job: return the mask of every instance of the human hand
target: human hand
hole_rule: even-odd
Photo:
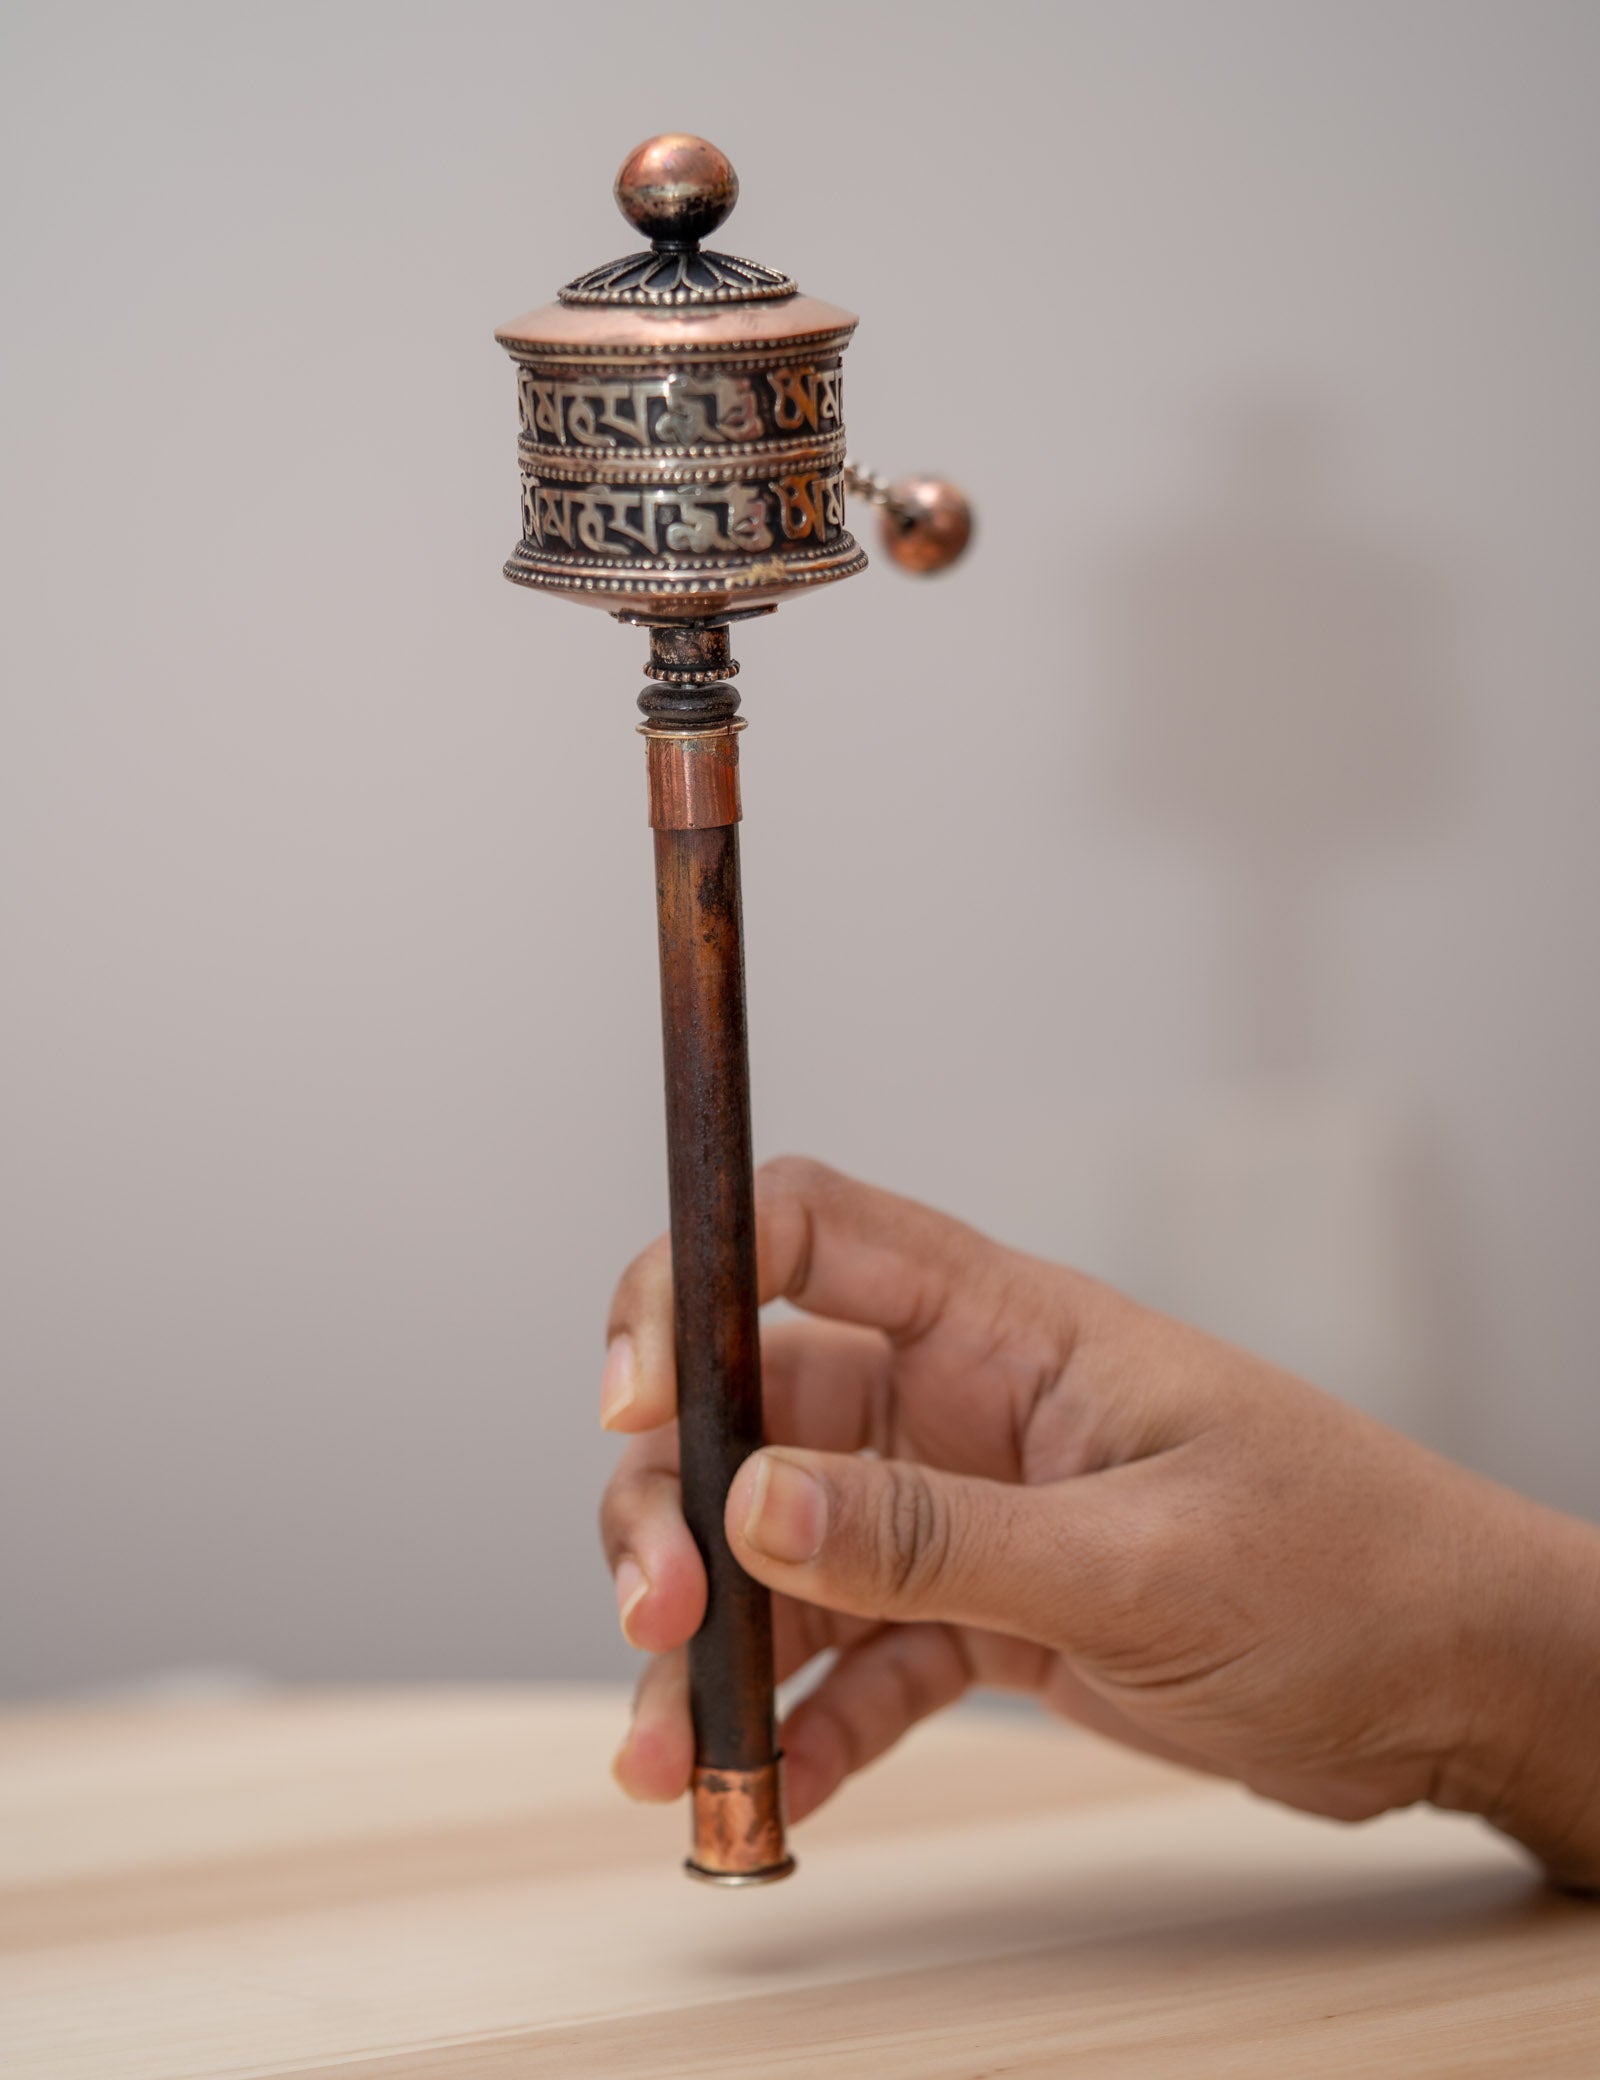
[[[975,1685],[1035,1694],[1050,1710],[1146,1752],[1242,1781],[1260,1795],[1353,1821],[1422,1799],[1489,1817],[1573,1883],[1600,1882],[1600,1534],[1460,1469],[1271,1366],[1157,1314],[1076,1272],[1009,1250],[942,1214],[791,1157],[757,1173],[760,1298],[785,1297],[812,1318],[765,1325],[763,1360],[769,1447],[745,1462],[728,1495],[726,1531],[738,1561],[773,1590],[778,1680],[831,1647],[839,1658],[782,1728],[791,1818],[801,1819],[917,1722]],[[671,1800],[687,1789],[692,1758],[684,1646],[704,1615],[705,1575],[679,1506],[670,1257],[663,1237],[625,1272],[612,1307],[601,1419],[633,1438],[606,1495],[601,1522],[627,1638],[651,1654],[615,1774],[632,1796]]]

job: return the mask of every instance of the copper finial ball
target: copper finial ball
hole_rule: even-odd
[[[688,134],[665,134],[645,141],[627,157],[617,175],[614,192],[619,209],[635,228],[656,244],[683,245],[695,244],[716,229],[732,210],[740,192],[737,177],[727,155],[705,140]]]
[[[892,560],[903,570],[919,575],[931,575],[946,569],[962,555],[970,540],[974,522],[969,502],[954,485],[939,479],[920,477],[902,480],[891,485],[881,517],[884,546]]]

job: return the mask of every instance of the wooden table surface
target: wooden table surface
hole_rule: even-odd
[[[629,1807],[606,1773],[625,1707],[613,1692],[487,1690],[308,1695],[16,1713],[0,1721],[0,2070],[8,2080],[188,2080],[193,2076],[295,2075],[295,2080],[526,2080],[526,2076],[872,2075],[877,2080],[1006,2075],[1271,2076],[1600,2075],[1600,1909],[1550,1895],[1510,1849],[1473,1824],[1421,1812],[1350,1831],[1294,1816],[1026,1717],[965,1711],[927,1727],[798,1833],[799,1876],[747,1893],[702,1888],[681,1876],[683,1812]]]

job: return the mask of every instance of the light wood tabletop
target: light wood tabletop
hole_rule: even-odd
[[[1419,1811],[1350,1831],[1289,1814],[1025,1716],[965,1710],[926,1727],[796,1834],[801,1872],[787,1884],[738,1893],[698,1886],[681,1875],[684,1812],[629,1807],[607,1776],[626,1704],[612,1691],[486,1689],[245,1698],[21,1712],[0,1720],[0,2068],[10,2080],[160,2080],[277,2075],[303,2080],[525,2080],[525,2076],[871,2075],[880,2080],[1006,2075],[1261,2076],[1600,2075],[1600,1908],[1551,1895],[1513,1850],[1474,1824]]]

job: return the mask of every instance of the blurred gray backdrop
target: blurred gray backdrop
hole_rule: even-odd
[[[1600,1510],[1593,1302],[1597,1234],[1600,365],[1600,11],[1533,0],[1016,5],[14,5],[3,26],[6,422],[3,800],[3,1679],[11,1694],[43,1694],[217,1663],[299,1678],[621,1673],[627,1666],[591,1524],[613,1448],[595,1419],[602,1318],[614,1273],[665,1220],[651,870],[635,712],[642,639],[500,580],[517,525],[513,379],[491,329],[628,243],[609,196],[617,161],[654,130],[700,130],[734,156],[745,194],[725,241],[864,314],[846,385],[854,450],[878,469],[948,471],[982,508],[970,564],[922,589],[886,567],[744,634],[747,902],[758,1147],[807,1150],[1098,1272],[1280,1358],[1497,1475],[1570,1508]]]

